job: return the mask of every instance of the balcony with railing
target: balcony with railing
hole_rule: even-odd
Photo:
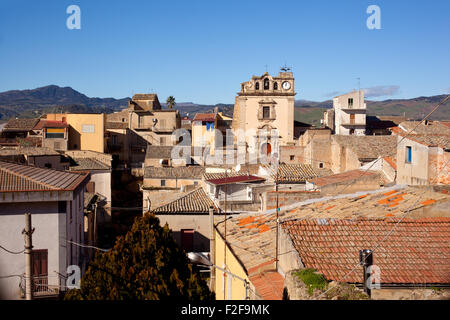
[[[66,282],[67,278],[65,276],[58,274],[54,275],[40,276],[33,276],[31,280],[32,282],[31,288],[32,292],[33,298],[57,298],[61,294],[67,290]],[[19,285],[22,299],[26,297],[26,278],[24,274],[21,278],[21,281]]]

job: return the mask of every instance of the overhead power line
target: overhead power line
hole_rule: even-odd
[[[20,254],[24,253],[25,249],[24,249],[21,251],[16,252],[9,250],[4,247],[0,245],[0,248],[11,254]]]

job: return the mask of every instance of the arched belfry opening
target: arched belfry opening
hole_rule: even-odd
[[[264,80],[264,90],[269,90],[269,79],[267,78],[265,79]]]

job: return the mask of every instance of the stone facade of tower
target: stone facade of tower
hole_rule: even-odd
[[[235,100],[232,128],[237,135],[239,129],[245,133],[245,144],[246,152],[252,153],[260,151],[268,154],[272,154],[278,151],[278,147],[282,145],[294,145],[294,99],[295,93],[294,78],[292,72],[279,72],[278,76],[272,76],[266,72],[261,76],[253,76],[249,81],[241,83],[241,89]],[[235,142],[239,147],[243,147],[244,138],[241,132],[240,136],[235,137]],[[274,140],[273,132],[275,129],[278,135]]]

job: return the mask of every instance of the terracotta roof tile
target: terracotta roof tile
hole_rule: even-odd
[[[209,198],[201,187],[200,187],[195,190],[189,193],[184,195],[177,199],[153,210],[154,213],[159,214],[209,214],[209,209],[211,205],[216,212],[217,209],[213,201]]]
[[[98,160],[94,158],[87,158],[89,157],[82,158],[72,157],[72,162],[70,166],[70,171],[76,171],[97,170],[109,170],[111,167]]]
[[[376,172],[367,171],[361,170],[353,170],[349,171],[337,174],[330,175],[328,176],[311,179],[310,182],[311,182],[318,186],[323,186],[342,182],[355,180],[369,176],[371,176],[380,175]]]
[[[401,221],[397,218],[376,220],[372,219],[343,220],[339,219],[328,219],[326,224],[320,223],[316,220],[299,220],[286,222],[281,225],[289,234],[298,253],[306,268],[313,268],[322,273],[329,280],[362,283],[362,268],[346,276],[359,262],[359,249],[374,249],[378,246],[374,254],[374,262],[381,270],[381,282],[387,284],[418,284],[431,283],[450,284],[450,218],[414,219],[405,219]],[[391,232],[388,238],[383,241],[385,235]]]
[[[83,181],[87,178],[88,174],[81,174],[49,169],[40,168],[32,166],[18,164],[0,161],[0,192],[36,191],[67,190],[72,190],[78,186]]]
[[[39,121],[39,119],[35,118],[37,119],[10,119],[5,126],[4,125],[3,131],[31,131]]]
[[[390,156],[395,156],[397,151],[396,148],[397,140],[397,136],[359,136],[353,135],[347,136],[337,135],[333,135],[332,138],[337,143],[350,149],[357,155],[359,159],[375,159],[379,157]]]
[[[216,120],[217,114],[213,113],[197,113],[194,118],[193,121],[206,121],[213,122]]]
[[[305,227],[311,236],[320,232],[315,227],[317,219],[325,223],[330,218],[353,219],[359,217],[385,219],[387,214],[392,215],[392,219],[396,219],[406,211],[411,210],[411,217],[415,210],[425,206],[417,201],[418,197],[424,201],[432,199],[437,201],[429,206],[446,207],[450,202],[450,194],[435,191],[431,188],[419,187],[397,187],[386,196],[388,190],[382,189],[374,191],[322,198],[300,202],[299,207],[295,209],[281,209],[279,215],[281,221],[296,219],[305,219]],[[276,228],[275,213],[256,214],[244,214],[234,215],[227,219],[227,241],[247,272],[257,266],[274,259],[275,253],[275,232]],[[358,237],[365,234],[355,229],[352,234],[347,229],[349,243],[356,243]],[[328,225],[321,226],[328,232],[326,236],[339,243],[344,241],[338,235],[326,229]],[[224,223],[223,218],[216,217],[215,221],[218,232],[224,236]],[[390,203],[379,204],[378,201],[393,196]],[[343,225],[337,228],[345,228],[345,224],[351,225],[351,221],[344,220]],[[398,203],[393,209],[388,206],[393,203]],[[337,252],[333,254],[343,254],[346,252]],[[310,250],[319,250],[311,246]],[[341,259],[348,259],[344,255]],[[337,250],[344,251],[341,247]]]
[[[206,182],[216,185],[221,185],[237,183],[257,182],[261,182],[266,180],[263,178],[251,175],[237,175],[235,176],[230,176],[232,177],[226,176],[227,177],[224,176],[220,178],[206,180]]]
[[[146,167],[144,171],[144,178],[149,179],[201,179],[204,172],[205,168],[201,166],[189,166],[187,167]]]

